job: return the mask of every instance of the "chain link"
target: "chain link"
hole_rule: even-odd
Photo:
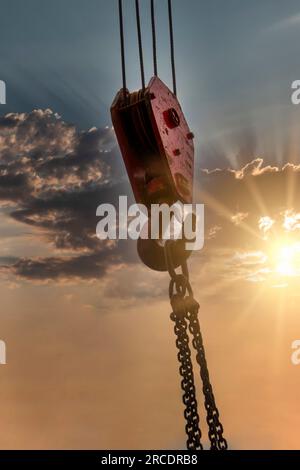
[[[175,322],[174,330],[176,337],[176,346],[178,350],[177,358],[180,364],[179,371],[182,378],[181,385],[183,392],[183,402],[185,406],[184,416],[186,420],[187,448],[193,450],[202,450],[201,437],[201,432],[199,426],[199,419],[194,380],[193,368],[189,343],[188,330],[192,336],[192,344],[196,351],[196,360],[200,367],[200,374],[203,386],[204,402],[207,415],[208,433],[211,450],[226,450],[228,447],[226,439],[223,436],[223,427],[219,419],[219,412],[216,405],[212,387],[210,381],[208,369],[198,315],[199,307],[198,303],[194,298],[192,289],[189,280],[188,268],[186,262],[182,265],[182,274],[177,274],[172,263],[172,245],[170,241],[165,244],[165,254],[167,267],[171,278],[170,282],[169,291],[170,300],[173,311],[171,314],[171,320]]]

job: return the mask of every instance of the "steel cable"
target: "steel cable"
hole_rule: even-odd
[[[175,64],[175,54],[173,29],[172,8],[171,0],[168,0],[168,7],[169,27],[170,40],[171,58],[172,75],[173,83],[173,91],[176,97],[177,93],[176,75]]]
[[[153,63],[154,75],[156,76],[158,75],[157,60],[157,55],[156,38],[156,34],[155,15],[155,9],[154,0],[151,0],[151,18],[152,32],[152,36],[153,56]]]
[[[135,0],[136,12],[136,21],[137,25],[138,41],[139,54],[140,64],[141,77],[142,87],[143,91],[145,88],[145,78],[144,69],[143,54],[142,39],[141,30],[140,13],[139,4],[139,0]]]
[[[123,19],[123,15],[122,0],[119,0],[119,12],[120,36],[121,52],[121,56],[122,76],[123,88],[124,94],[124,98],[126,95],[126,75],[125,54],[125,47],[124,34]]]

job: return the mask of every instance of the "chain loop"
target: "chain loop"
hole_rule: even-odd
[[[189,345],[188,328],[186,317],[186,310],[183,296],[178,294],[174,294],[171,301],[173,311],[170,317],[175,324],[174,326],[174,330],[176,337],[176,346],[178,350],[177,356],[180,365],[179,372],[182,378],[181,383],[181,387],[184,393],[182,398],[185,406],[184,415],[186,420],[186,424],[185,428],[187,436],[187,449],[192,450],[202,450],[203,448],[201,442],[201,432],[199,426],[199,417],[197,407],[196,392],[194,382],[193,367],[191,357],[191,353]]]
[[[196,391],[194,381],[193,368],[189,343],[188,330],[192,336],[192,344],[196,352],[196,360],[200,367],[200,375],[202,380],[204,399],[204,403],[207,415],[208,433],[211,450],[226,450],[228,447],[226,439],[223,436],[223,427],[219,420],[219,413],[216,405],[208,370],[202,336],[198,316],[199,304],[194,298],[192,289],[189,280],[188,266],[186,260],[181,267],[182,273],[177,274],[172,261],[172,255],[171,251],[172,241],[166,241],[165,248],[166,265],[171,278],[169,288],[170,302],[173,310],[170,317],[175,324],[174,329],[176,337],[176,346],[178,350],[179,372],[182,378],[181,387],[184,393],[182,399],[185,406],[184,415],[186,420],[187,448],[193,450],[202,450],[201,437],[201,431],[199,427],[199,417],[197,409]]]

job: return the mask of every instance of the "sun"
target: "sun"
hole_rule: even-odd
[[[296,274],[294,264],[294,247],[292,246],[283,246],[279,251],[278,255],[278,259],[276,267],[276,272],[279,274],[283,276],[292,276]]]
[[[286,240],[280,243],[276,243],[272,248],[274,264],[274,269],[277,274],[283,277],[294,277],[300,275],[300,243],[286,243]]]

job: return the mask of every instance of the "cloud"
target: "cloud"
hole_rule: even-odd
[[[66,123],[56,114],[49,110],[35,110],[28,114],[8,114],[0,119],[0,202],[6,206],[5,212],[13,220],[33,230],[34,236],[44,240],[50,248],[50,256],[31,258],[16,258],[13,253],[6,253],[1,262],[1,271],[8,275],[36,281],[76,279],[97,279],[106,274],[107,270],[138,261],[134,243],[130,241],[114,242],[101,241],[96,238],[95,231],[97,222],[96,209],[99,204],[105,202],[117,204],[119,195],[132,195],[124,167],[117,148],[113,131],[109,128],[79,132],[73,125]],[[282,231],[288,214],[300,214],[300,166],[290,163],[281,167],[265,165],[262,158],[255,158],[238,169],[201,169],[196,184],[196,202],[205,202],[205,218],[206,238],[205,247],[201,256],[204,262],[214,263],[215,258],[222,253],[224,264],[228,269],[241,269],[227,260],[237,252],[260,252],[263,238],[261,221],[276,221],[285,214],[285,220],[281,222]]]
[[[266,30],[270,32],[275,31],[279,31],[291,28],[292,27],[297,27],[300,23],[300,13],[296,13],[296,14],[290,16],[282,19],[279,21],[275,23],[270,27]]]
[[[284,215],[284,219],[283,224],[284,229],[288,232],[298,230],[300,229],[300,213],[295,213],[294,211],[290,210],[286,210],[283,215]]]
[[[271,166],[269,165],[265,166],[262,158],[256,158],[238,170],[230,169],[201,170],[198,187],[196,189],[196,197],[197,201],[204,201],[208,209],[207,213],[209,217],[222,217],[231,222],[236,222],[235,218],[236,214],[248,214],[246,220],[251,222],[251,218],[266,215],[262,213],[265,210],[271,214],[277,212],[282,208],[292,209],[286,205],[293,204],[295,210],[300,204],[299,200],[300,192],[300,176],[299,165],[287,164],[282,167]]]
[[[107,248],[100,252],[94,252],[90,254],[70,257],[71,258],[55,257],[30,259],[26,258],[17,260],[13,263],[10,259],[10,264],[6,263],[6,268],[11,273],[19,277],[39,281],[57,280],[80,279],[95,280],[101,278],[107,271],[108,267],[125,263],[130,263],[134,256],[130,257],[130,252],[127,251],[127,257],[125,249],[120,249],[119,243],[116,248]]]
[[[197,201],[205,202],[205,226],[206,234],[204,250],[199,259],[199,263],[215,266],[224,283],[231,280],[235,283],[239,281],[263,282],[272,280],[279,285],[281,279],[285,277],[284,270],[277,269],[280,263],[278,258],[280,251],[285,245],[297,243],[299,238],[300,188],[300,178],[299,165],[289,163],[281,167],[277,166],[265,165],[262,158],[256,158],[238,170],[228,169],[202,170],[196,194]],[[261,253],[262,266],[254,259],[256,253]],[[296,275],[299,271],[293,268],[291,272]],[[209,279],[207,275],[202,278],[205,283]],[[289,283],[294,282],[290,276]],[[230,291],[233,292],[233,284]]]
[[[231,219],[232,221],[235,225],[239,225],[248,217],[248,213],[238,212],[236,214],[232,215]]]
[[[265,233],[267,233],[273,226],[275,222],[275,221],[268,216],[264,216],[259,219],[259,229]]]
[[[113,244],[99,241],[95,236],[96,219],[96,208],[100,203],[107,202],[116,203],[119,194],[130,194],[129,185],[124,177],[124,170],[116,148],[114,133],[111,128],[99,129],[94,128],[82,133],[73,126],[64,122],[58,115],[49,110],[35,110],[28,114],[8,114],[0,119],[0,201],[10,207],[10,218],[35,229],[35,235],[43,238],[60,256],[34,259],[20,259],[13,263],[9,262],[2,269],[23,278],[38,280],[79,277],[83,279],[101,277],[109,266],[124,262],[130,262],[130,256],[135,259],[134,250],[120,250],[121,243]]]

